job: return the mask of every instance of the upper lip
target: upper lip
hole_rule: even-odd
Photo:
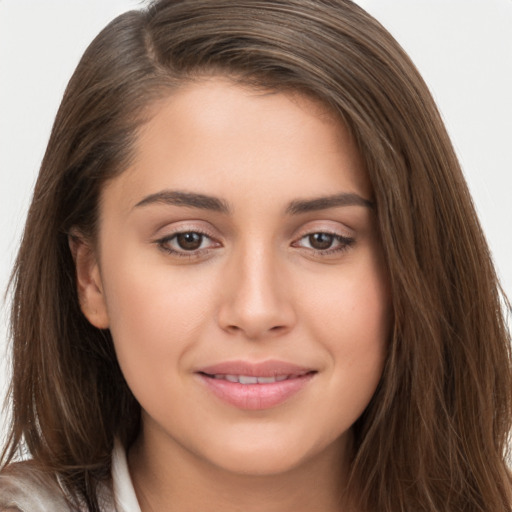
[[[283,361],[275,360],[271,360],[260,362],[251,362],[239,360],[235,361],[227,361],[199,368],[196,372],[211,375],[240,375],[256,377],[270,377],[295,375],[300,376],[315,371],[313,368],[299,365]]]

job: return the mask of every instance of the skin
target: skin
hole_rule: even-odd
[[[218,77],[187,84],[160,102],[138,138],[132,167],[107,184],[102,194],[98,240],[94,246],[83,239],[72,247],[76,262],[81,306],[92,325],[111,330],[123,374],[142,408],[142,430],[129,455],[130,469],[142,510],[307,511],[348,510],[343,492],[351,443],[350,428],[370,401],[382,373],[390,327],[390,302],[387,277],[372,207],[372,190],[358,151],[343,125],[316,102],[298,94],[254,91]],[[242,410],[214,396],[197,374],[198,368],[230,360],[259,361],[281,360],[312,369],[315,374],[301,390],[280,405],[261,410]],[[153,200],[163,190],[216,196],[229,212]],[[318,205],[309,211],[291,212],[290,203],[341,194],[353,194],[364,200],[346,205]],[[203,232],[198,250],[184,250],[176,233]]]

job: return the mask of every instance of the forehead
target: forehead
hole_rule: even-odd
[[[184,85],[152,104],[152,116],[139,132],[134,149],[134,157],[129,168],[112,182],[124,182],[124,194],[134,195],[130,202],[135,203],[142,193],[151,194],[165,188],[177,188],[201,193],[232,196],[230,200],[264,191],[270,198],[287,189],[294,196],[327,195],[338,187],[344,192],[356,192],[369,199],[371,195],[371,187],[356,145],[343,123],[320,101],[300,93],[263,90],[241,85],[224,78],[209,78]]]

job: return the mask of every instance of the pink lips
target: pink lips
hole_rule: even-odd
[[[216,396],[229,404],[241,409],[252,410],[262,410],[280,405],[304,388],[316,372],[311,369],[280,361],[271,360],[260,363],[250,363],[242,361],[225,362],[199,369],[197,374],[206,385]]]

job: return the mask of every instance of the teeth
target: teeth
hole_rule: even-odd
[[[258,377],[257,380],[260,384],[272,383],[276,382],[276,378],[274,377]]]
[[[261,377],[241,375],[231,375],[215,374],[213,378],[222,380],[226,380],[230,382],[243,384],[247,385],[256,384],[267,384],[284,381],[290,377],[287,375],[283,375],[268,377]]]
[[[242,384],[257,384],[258,382],[258,378],[256,377],[240,375],[238,378],[239,382]]]

